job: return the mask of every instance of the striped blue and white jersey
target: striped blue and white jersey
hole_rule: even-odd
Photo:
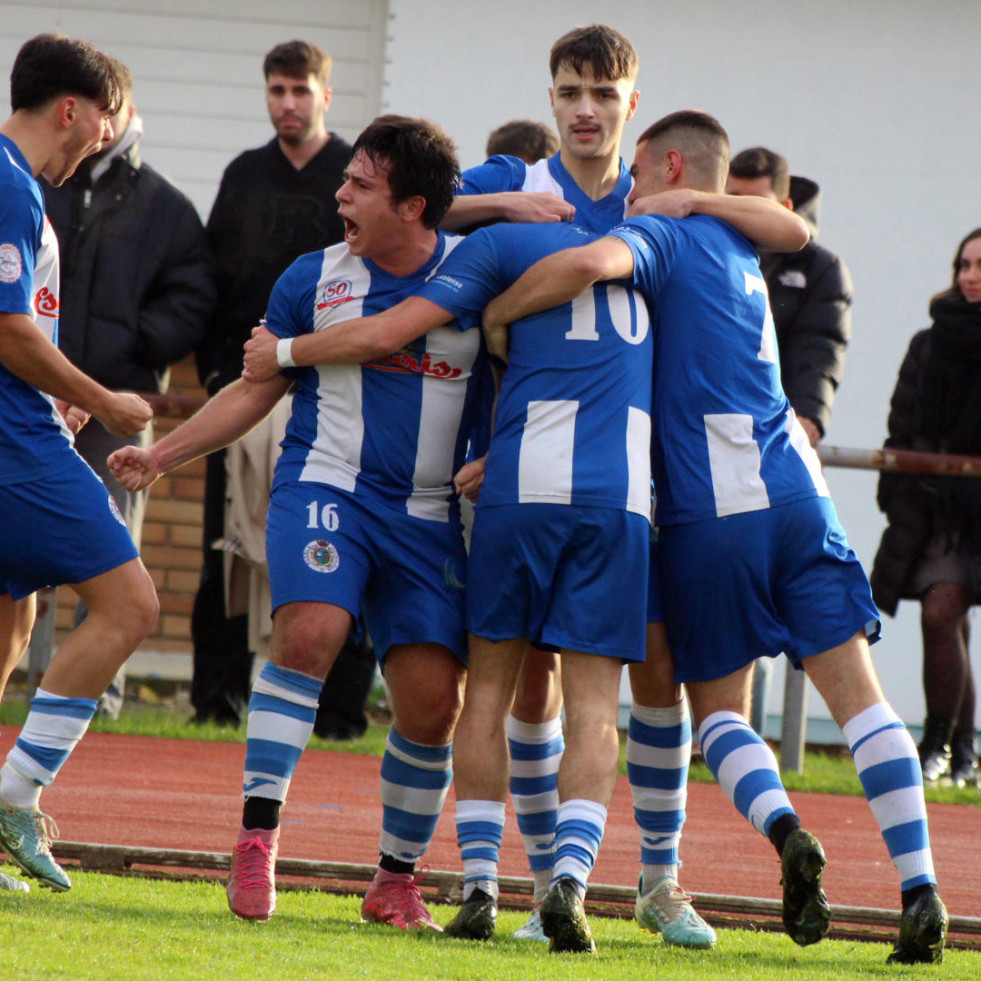
[[[274,487],[285,481],[317,481],[379,502],[398,511],[429,520],[447,522],[459,512],[451,477],[464,461],[468,439],[480,408],[476,380],[486,366],[476,331],[463,333],[451,326],[430,331],[398,353],[359,365],[324,365],[287,370],[296,380],[293,407],[274,477]],[[368,260],[352,256],[344,243],[299,257],[280,277],[270,297],[265,324],[276,336],[289,337],[330,329],[332,325],[384,311],[416,292],[462,239],[440,233],[434,255],[411,276],[397,277]]]
[[[58,243],[53,229],[45,216],[41,190],[26,159],[16,145],[0,134],[0,312],[28,315],[52,342],[57,343],[59,300]],[[74,462],[73,440],[51,398],[0,365],[0,484],[11,484],[37,479],[64,469]]]
[[[776,337],[765,284],[754,247],[730,225],[704,215],[680,219],[646,216],[628,220],[610,232],[628,244],[635,258],[634,284],[648,300],[654,325],[654,388],[652,408],[652,468],[657,491],[656,524],[681,524],[761,509],[829,493],[817,458],[781,387]]]
[[[650,517],[650,420],[652,340],[646,307],[640,294],[616,284],[599,284],[574,302],[522,319],[511,326],[508,368],[503,377],[479,507],[518,503],[552,503],[622,509]],[[575,225],[561,224],[500,224],[472,233],[418,294],[457,316],[461,329],[478,325],[483,307],[539,259],[561,249],[584,244],[596,237]]]
[[[620,160],[620,176],[614,189],[600,200],[594,201],[588,197],[569,174],[557,154],[530,165],[515,157],[500,155],[490,157],[485,163],[469,169],[463,173],[463,182],[459,194],[467,195],[513,191],[550,192],[562,198],[574,206],[576,210],[573,222],[596,234],[603,234],[625,218],[628,196],[632,187],[632,179],[626,165]]]

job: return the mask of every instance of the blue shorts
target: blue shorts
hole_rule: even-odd
[[[69,459],[66,451],[66,470],[39,480],[0,486],[0,512],[4,526],[0,541],[0,593],[9,593],[15,601],[47,586],[80,583],[109,571],[138,557],[138,551],[107,488],[85,461],[72,451]]]
[[[727,676],[761,656],[776,656],[783,651],[796,666],[807,656],[830,650],[861,631],[873,642],[879,638],[880,620],[865,573],[849,545],[830,498],[816,497],[790,504],[689,524],[661,527],[658,551],[667,631],[679,682],[711,680]]]
[[[564,649],[634,661],[645,660],[645,607],[649,553],[649,522],[644,516],[613,509],[547,504],[518,504],[476,508],[471,544],[466,626],[471,633],[492,641],[523,638]]]
[[[286,603],[303,601],[328,603],[348,610],[355,619],[362,614],[380,662],[392,645],[434,643],[446,646],[462,663],[466,663],[464,608],[467,559],[459,522],[443,523],[414,517],[321,483],[291,482],[275,488],[271,496],[267,522],[266,547],[273,611]]]
[[[652,526],[650,531],[649,562],[647,603],[647,623],[660,623],[664,621],[661,580],[657,556],[658,552],[658,530]]]

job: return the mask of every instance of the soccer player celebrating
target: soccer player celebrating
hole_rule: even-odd
[[[446,932],[469,939],[486,939],[493,934],[497,908],[497,855],[503,831],[509,760],[505,724],[528,639],[561,649],[569,742],[558,771],[559,798],[554,867],[541,914],[553,950],[588,951],[593,945],[581,902],[599,843],[616,774],[618,689],[622,663],[644,660],[645,613],[660,604],[646,589],[649,534],[649,417],[652,353],[646,312],[629,291],[605,286],[579,304],[551,311],[524,324],[504,376],[484,485],[476,511],[468,586],[468,626],[471,632],[470,672],[455,754],[458,835],[464,859],[464,905]],[[382,313],[294,340],[289,357],[297,363],[355,363],[393,349],[456,317],[463,329],[478,324],[483,307],[539,257],[594,236],[573,224],[499,225],[477,232],[462,243],[418,294]],[[802,223],[784,208],[717,195],[699,204],[743,216],[743,227],[774,247],[797,248],[807,239]],[[266,378],[277,372],[276,350],[282,342],[260,329],[246,347],[246,377]],[[674,700],[679,698],[669,657],[661,684]],[[645,777],[662,769],[658,760],[644,759]],[[670,786],[679,774],[673,768],[656,776]]]
[[[69,582],[88,607],[88,617],[60,647],[41,679],[23,729],[0,771],[0,844],[20,867],[48,888],[65,892],[72,882],[51,855],[49,832],[54,823],[38,807],[42,787],[49,785],[87,729],[98,700],[115,673],[156,622],[158,607],[155,589],[107,489],[72,447],[73,434],[94,414],[114,435],[130,437],[141,431],[153,414],[148,404],[133,393],[111,393],[72,365],[56,348],[59,300],[58,244],[45,215],[38,174],[56,186],[68,178],[82,161],[113,137],[110,119],[118,109],[121,93],[114,63],[87,43],[48,33],[25,42],[16,57],[11,75],[11,115],[0,128],[0,512],[6,521],[0,547],[0,693],[28,644],[35,617],[35,590]],[[15,881],[3,876],[0,888]]]
[[[279,816],[293,772],[312,730],[321,683],[360,613],[364,614],[391,695],[394,719],[381,768],[383,815],[379,869],[362,904],[362,917],[404,928],[439,929],[421,899],[413,867],[428,847],[451,780],[451,739],[461,704],[466,657],[463,610],[466,557],[452,475],[461,465],[476,404],[474,392],[482,362],[478,335],[440,329],[395,355],[352,366],[290,369],[261,383],[242,378],[221,390],[196,416],[148,450],[125,448],[110,459],[125,486],[147,486],[162,474],[236,439],[266,415],[296,381],[292,413],[275,475],[267,524],[267,552],[274,613],[270,660],[255,682],[249,706],[243,819],[228,885],[228,905],[241,918],[266,921],[276,908],[274,869],[279,837]],[[277,335],[282,364],[293,364],[287,352],[296,338],[390,306],[420,287],[460,240],[437,231],[459,175],[453,146],[442,132],[425,121],[387,115],[376,120],[359,136],[338,197],[346,242],[299,258],[279,279],[268,304],[266,324]]]
[[[658,494],[656,520],[661,532],[659,555],[668,632],[679,679],[688,687],[705,760],[727,794],[753,826],[771,840],[782,861],[784,923],[790,937],[801,946],[821,940],[831,917],[821,881],[825,857],[819,842],[804,829],[782,786],[774,756],[747,722],[753,660],[784,652],[815,684],[844,733],[866,793],[901,881],[902,920],[891,961],[905,963],[940,961],[948,918],[936,886],[916,746],[881,691],[868,650],[881,627],[868,583],[838,521],[818,461],[781,388],[775,335],[755,249],[725,224],[706,218],[634,217],[597,242],[545,258],[486,310],[485,325],[492,329],[572,299],[601,280],[624,280],[643,292],[650,306],[656,339],[652,465]],[[724,129],[709,115],[689,110],[663,118],[640,136],[633,168],[636,195],[673,190],[684,200],[724,187],[730,150]],[[705,597],[713,604],[713,616],[704,615]]]

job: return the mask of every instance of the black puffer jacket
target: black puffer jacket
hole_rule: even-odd
[[[817,232],[820,192],[817,184],[805,178],[792,177],[791,194],[795,210],[811,227],[812,241],[798,253],[772,253],[762,255],[761,267],[767,283],[779,347],[783,387],[796,414],[814,420],[823,435],[826,431],[836,390],[842,376],[846,349],[851,336],[851,317],[852,285],[847,269],[839,257],[813,240]]]
[[[901,366],[889,409],[887,448],[974,455],[981,453],[981,303],[968,304],[959,298],[937,297],[930,305],[935,325],[914,335]],[[881,540],[870,577],[876,602],[884,612],[894,616],[900,598],[916,598],[911,589],[911,577],[927,543],[934,536],[957,532],[957,550],[966,558],[967,586],[974,603],[981,587],[981,479],[884,473],[879,478],[877,501],[889,522]]]
[[[208,328],[216,300],[215,267],[201,221],[191,201],[169,181],[140,160],[136,142],[91,186],[91,161],[85,161],[73,177],[59,187],[44,186],[47,213],[58,235],[61,258],[61,303],[58,345],[71,362],[108,388],[141,391],[165,391],[169,367],[196,348]]]
[[[930,515],[922,503],[920,486],[923,479],[919,476],[884,472],[879,477],[877,495],[878,508],[886,515],[889,523],[883,534],[870,576],[875,601],[880,610],[894,617],[900,598],[913,598],[906,586],[930,535]],[[929,345],[930,330],[923,330],[914,335],[901,366],[891,402],[888,423],[889,434],[884,447],[896,449],[930,449],[914,438],[914,423],[921,371]]]

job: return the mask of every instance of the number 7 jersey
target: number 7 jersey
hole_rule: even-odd
[[[634,283],[649,302],[654,329],[654,380],[652,410],[652,466],[657,495],[655,522],[659,525],[691,523],[829,494],[818,460],[781,387],[775,332],[757,254],[751,243],[723,221],[703,216],[681,219],[647,216],[628,220],[610,232],[630,246],[635,260]]]

